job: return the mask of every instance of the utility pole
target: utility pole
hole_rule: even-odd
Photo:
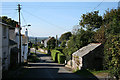
[[[21,66],[21,26],[20,17],[20,13],[21,7],[20,6],[22,5],[18,4],[18,8],[19,18],[19,62]]]
[[[35,53],[36,55],[37,45],[37,36],[35,39]]]
[[[56,47],[58,47],[58,38],[56,34]]]

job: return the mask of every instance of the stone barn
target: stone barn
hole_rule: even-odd
[[[98,70],[99,70],[103,68],[102,64],[103,66],[103,45],[100,43],[93,43],[89,44],[87,46],[83,47],[77,51],[72,54],[72,68],[76,70],[79,69],[80,71],[81,68]]]

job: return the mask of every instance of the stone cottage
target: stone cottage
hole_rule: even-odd
[[[103,65],[102,67],[103,61],[103,45],[100,43],[92,43],[90,44],[86,45],[88,46],[83,47],[77,51],[72,54],[72,68],[76,70],[77,69],[81,70],[80,69],[82,68],[91,69],[93,69],[97,70],[102,69]]]

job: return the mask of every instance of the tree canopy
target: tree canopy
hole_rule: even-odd
[[[67,32],[63,34],[62,34],[59,40],[61,41],[61,42],[65,40],[70,40],[68,39],[72,36],[71,32]]]
[[[100,16],[98,15],[99,11],[95,11],[90,13],[84,14],[82,16],[82,21],[81,19],[79,24],[87,29],[92,30],[100,28],[102,24],[102,16]]]
[[[110,10],[106,11],[106,12],[103,17],[98,15],[98,11],[95,11],[90,13],[84,14],[82,15],[82,19],[79,23],[82,27],[81,29],[75,28],[75,32],[74,30],[75,35],[72,35],[68,41],[67,42],[66,41],[67,45],[63,50],[63,51],[67,58],[69,55],[71,58],[71,54],[73,53],[82,47],[92,42],[98,42],[103,44],[104,45],[103,50],[104,48],[104,64],[105,68],[103,68],[109,70],[109,71],[112,75],[116,77],[116,80],[119,80],[120,78],[120,47],[120,9],[111,9],[113,10],[108,11]],[[84,30],[83,27],[87,29]],[[70,57],[69,59],[71,59]]]
[[[56,40],[53,36],[47,43],[47,45],[48,49],[52,49],[55,48],[56,42]]]
[[[120,33],[119,29],[120,31],[120,9],[111,9],[113,10],[108,11],[110,10],[106,11],[106,14],[104,14],[104,22],[106,29],[106,35],[113,34],[119,34]]]
[[[2,22],[7,24],[13,27],[16,27],[16,24],[18,24],[18,22],[14,20],[11,20],[13,19],[6,17],[8,16],[3,16],[1,17],[0,17],[2,20]]]
[[[90,43],[94,41],[93,39],[94,35],[94,31],[90,31],[90,30],[85,31],[85,30],[81,28],[77,33],[77,35],[71,35],[73,36],[69,38],[71,39],[67,42],[67,46],[65,50],[64,49],[64,53],[66,53],[70,55],[71,54],[82,47],[88,45],[86,44]]]
[[[104,14],[104,20],[105,24],[104,22],[105,28],[105,34],[106,40],[104,48],[104,54],[105,64],[105,68],[107,68],[110,72],[112,75],[116,77],[116,80],[119,80],[120,78],[119,74],[120,76],[120,30],[119,32],[120,28],[120,9],[113,9],[109,11],[106,11],[106,14]]]

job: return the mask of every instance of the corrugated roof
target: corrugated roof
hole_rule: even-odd
[[[77,51],[72,54],[72,55],[81,56],[81,57],[87,54],[91,51],[95,49],[96,48],[102,44],[100,43],[90,43],[92,44],[88,44],[87,46],[81,48]]]

